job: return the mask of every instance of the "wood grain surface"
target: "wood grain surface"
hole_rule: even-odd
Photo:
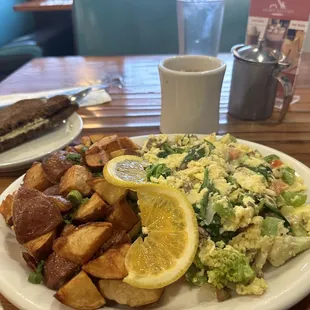
[[[26,1],[22,3],[14,5],[14,10],[18,12],[27,11],[57,11],[67,11],[72,9],[73,0],[33,0],[31,1]]]
[[[104,84],[113,99],[112,103],[85,108],[80,108],[78,112],[83,119],[84,127],[82,134],[98,133],[100,132],[131,136],[159,133],[160,111],[160,86],[157,66],[159,61],[167,57],[167,55],[156,55],[152,56],[98,57],[73,57],[34,59],[10,76],[0,84],[0,95],[48,90],[68,87]],[[222,54],[218,56],[228,64],[223,84],[220,105],[220,125],[219,134],[231,133],[237,137],[260,143],[280,150],[294,157],[310,167],[310,106],[309,69],[310,54],[304,55],[297,87],[296,93],[301,96],[301,101],[291,107],[283,123],[278,125],[276,121],[279,112],[275,110],[272,117],[268,121],[260,122],[239,121],[227,114],[232,67],[232,57],[228,54]],[[0,193],[24,172],[20,171],[0,176]],[[310,310],[310,295],[291,310]],[[0,295],[0,305],[6,310],[17,309]]]

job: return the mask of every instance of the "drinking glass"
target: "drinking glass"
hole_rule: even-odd
[[[224,9],[224,0],[177,0],[178,24],[179,48],[179,54],[196,54],[213,56],[217,56],[219,50],[219,46],[221,33]]]

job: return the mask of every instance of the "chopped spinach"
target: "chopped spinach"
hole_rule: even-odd
[[[209,178],[209,174],[208,169],[207,167],[204,172],[204,177],[203,182],[199,190],[199,193],[203,188],[207,188],[209,192],[215,192],[219,193],[219,191],[213,186],[212,182]]]
[[[273,178],[272,170],[269,167],[261,165],[257,167],[253,167],[246,165],[242,165],[242,166],[247,168],[247,169],[251,170],[256,173],[263,175],[266,179],[267,181]]]
[[[214,144],[207,140],[204,141],[207,143],[207,144],[209,148],[210,152],[215,149],[215,148]]]
[[[187,163],[194,160],[196,161],[205,156],[205,149],[203,146],[199,145],[195,146],[189,150],[187,155],[185,157],[180,167],[181,169],[185,169],[187,167]]]
[[[281,219],[284,220],[284,226],[290,230],[291,232],[291,226],[287,219],[286,218],[277,207],[276,202],[272,199],[270,197],[266,197],[262,199],[261,202],[264,206],[267,209],[272,213],[274,214]]]
[[[158,178],[161,176],[163,176],[165,178],[171,175],[171,169],[169,168],[164,164],[159,164],[155,165],[151,165],[146,168],[147,178],[148,181],[150,181],[150,178],[153,177]]]

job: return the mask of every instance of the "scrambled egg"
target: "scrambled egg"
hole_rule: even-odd
[[[251,294],[256,295],[262,295],[268,287],[263,277],[263,268],[268,260],[275,266],[283,265],[287,260],[310,247],[310,205],[300,205],[300,201],[304,201],[306,187],[302,179],[296,175],[294,169],[282,162],[278,156],[272,154],[265,157],[256,150],[251,149],[248,145],[240,144],[230,133],[219,139],[214,134],[200,138],[194,135],[178,135],[173,140],[169,140],[167,135],[150,136],[142,148],[142,156],[150,165],[148,180],[155,183],[166,184],[176,188],[185,193],[195,212],[198,221],[201,245],[196,253],[201,262],[194,261],[194,267],[187,272],[186,278],[196,285],[208,282],[220,289],[233,282],[235,283],[235,291],[241,295]],[[236,268],[235,273],[225,272],[231,268]],[[194,280],[199,274],[199,282]],[[276,158],[277,165],[272,164]],[[217,265],[222,258],[221,265]]]

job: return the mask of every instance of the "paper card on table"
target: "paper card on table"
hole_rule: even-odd
[[[310,0],[251,0],[250,12],[249,15],[246,36],[246,44],[251,44],[256,45],[259,38],[265,38],[265,46],[279,50],[286,55],[287,59],[291,64],[289,68],[283,71],[284,76],[296,87],[296,81],[300,68],[300,60],[305,40],[310,42],[310,32],[308,32],[310,8]],[[281,106],[282,91],[279,87],[277,94],[277,107]],[[297,103],[298,99],[296,95],[291,103]]]

